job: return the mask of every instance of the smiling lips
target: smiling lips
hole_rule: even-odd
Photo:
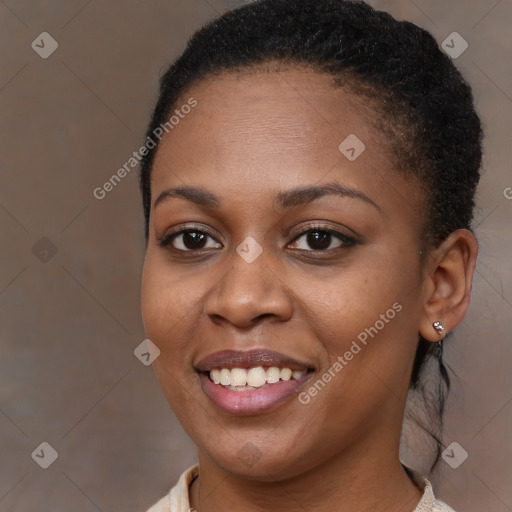
[[[195,367],[200,373],[201,384],[205,394],[213,403],[226,412],[233,414],[243,414],[247,415],[261,413],[273,408],[295,394],[309,376],[308,374],[313,370],[311,366],[273,351],[257,349],[244,352],[229,350],[215,353],[201,360]]]

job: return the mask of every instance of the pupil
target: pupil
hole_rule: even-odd
[[[189,249],[196,249],[204,247],[206,241],[206,237],[203,233],[193,232],[188,232],[183,234],[183,242],[185,246]]]
[[[330,233],[318,231],[319,232],[312,232],[308,233],[307,237],[307,241],[309,245],[312,249],[325,249],[329,247],[331,241],[330,238],[331,237]]]

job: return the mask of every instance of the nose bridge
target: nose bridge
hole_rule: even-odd
[[[206,303],[205,312],[212,318],[222,318],[230,323],[240,326],[247,326],[254,322],[258,317],[267,316],[273,316],[284,320],[292,315],[292,307],[290,298],[284,285],[270,266],[269,256],[255,240],[248,237],[234,250],[230,260],[231,268],[215,285]]]

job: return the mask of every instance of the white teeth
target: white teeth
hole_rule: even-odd
[[[219,384],[220,382],[220,370],[216,369],[215,369],[210,372],[210,376],[213,381],[215,384]]]
[[[277,367],[271,367],[267,369],[266,375],[266,379],[267,383],[275,383],[279,381],[280,377],[280,369]]]
[[[247,375],[247,385],[254,387],[259,387],[263,386],[266,382],[266,372],[264,368],[260,367],[255,367],[248,370]]]
[[[231,384],[231,374],[230,370],[226,369],[221,369],[220,372],[220,384],[221,384],[226,386]]]
[[[290,380],[290,379],[292,375],[292,371],[288,368],[284,368],[280,370],[280,378],[281,380],[286,381]]]
[[[245,386],[247,383],[247,374],[246,370],[239,368],[232,368],[231,373],[230,384],[234,386]]]
[[[256,389],[266,384],[271,384],[279,382],[279,380],[286,381],[293,379],[298,379],[307,373],[307,370],[293,371],[289,368],[270,367],[266,369],[260,366],[247,369],[237,368],[229,369],[225,368],[219,369],[214,369],[210,371],[210,378],[215,384],[219,384],[231,390],[243,391]]]

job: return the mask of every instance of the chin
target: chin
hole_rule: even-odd
[[[227,473],[234,476],[250,480],[255,480],[263,482],[271,482],[282,481],[293,477],[305,471],[308,469],[304,463],[304,454],[296,454],[290,457],[290,449],[285,449],[278,451],[275,450],[275,445],[266,447],[258,446],[249,441],[244,444],[242,443],[241,447],[230,447],[230,449],[219,452],[218,450],[208,451],[208,458],[214,462],[217,466]]]

